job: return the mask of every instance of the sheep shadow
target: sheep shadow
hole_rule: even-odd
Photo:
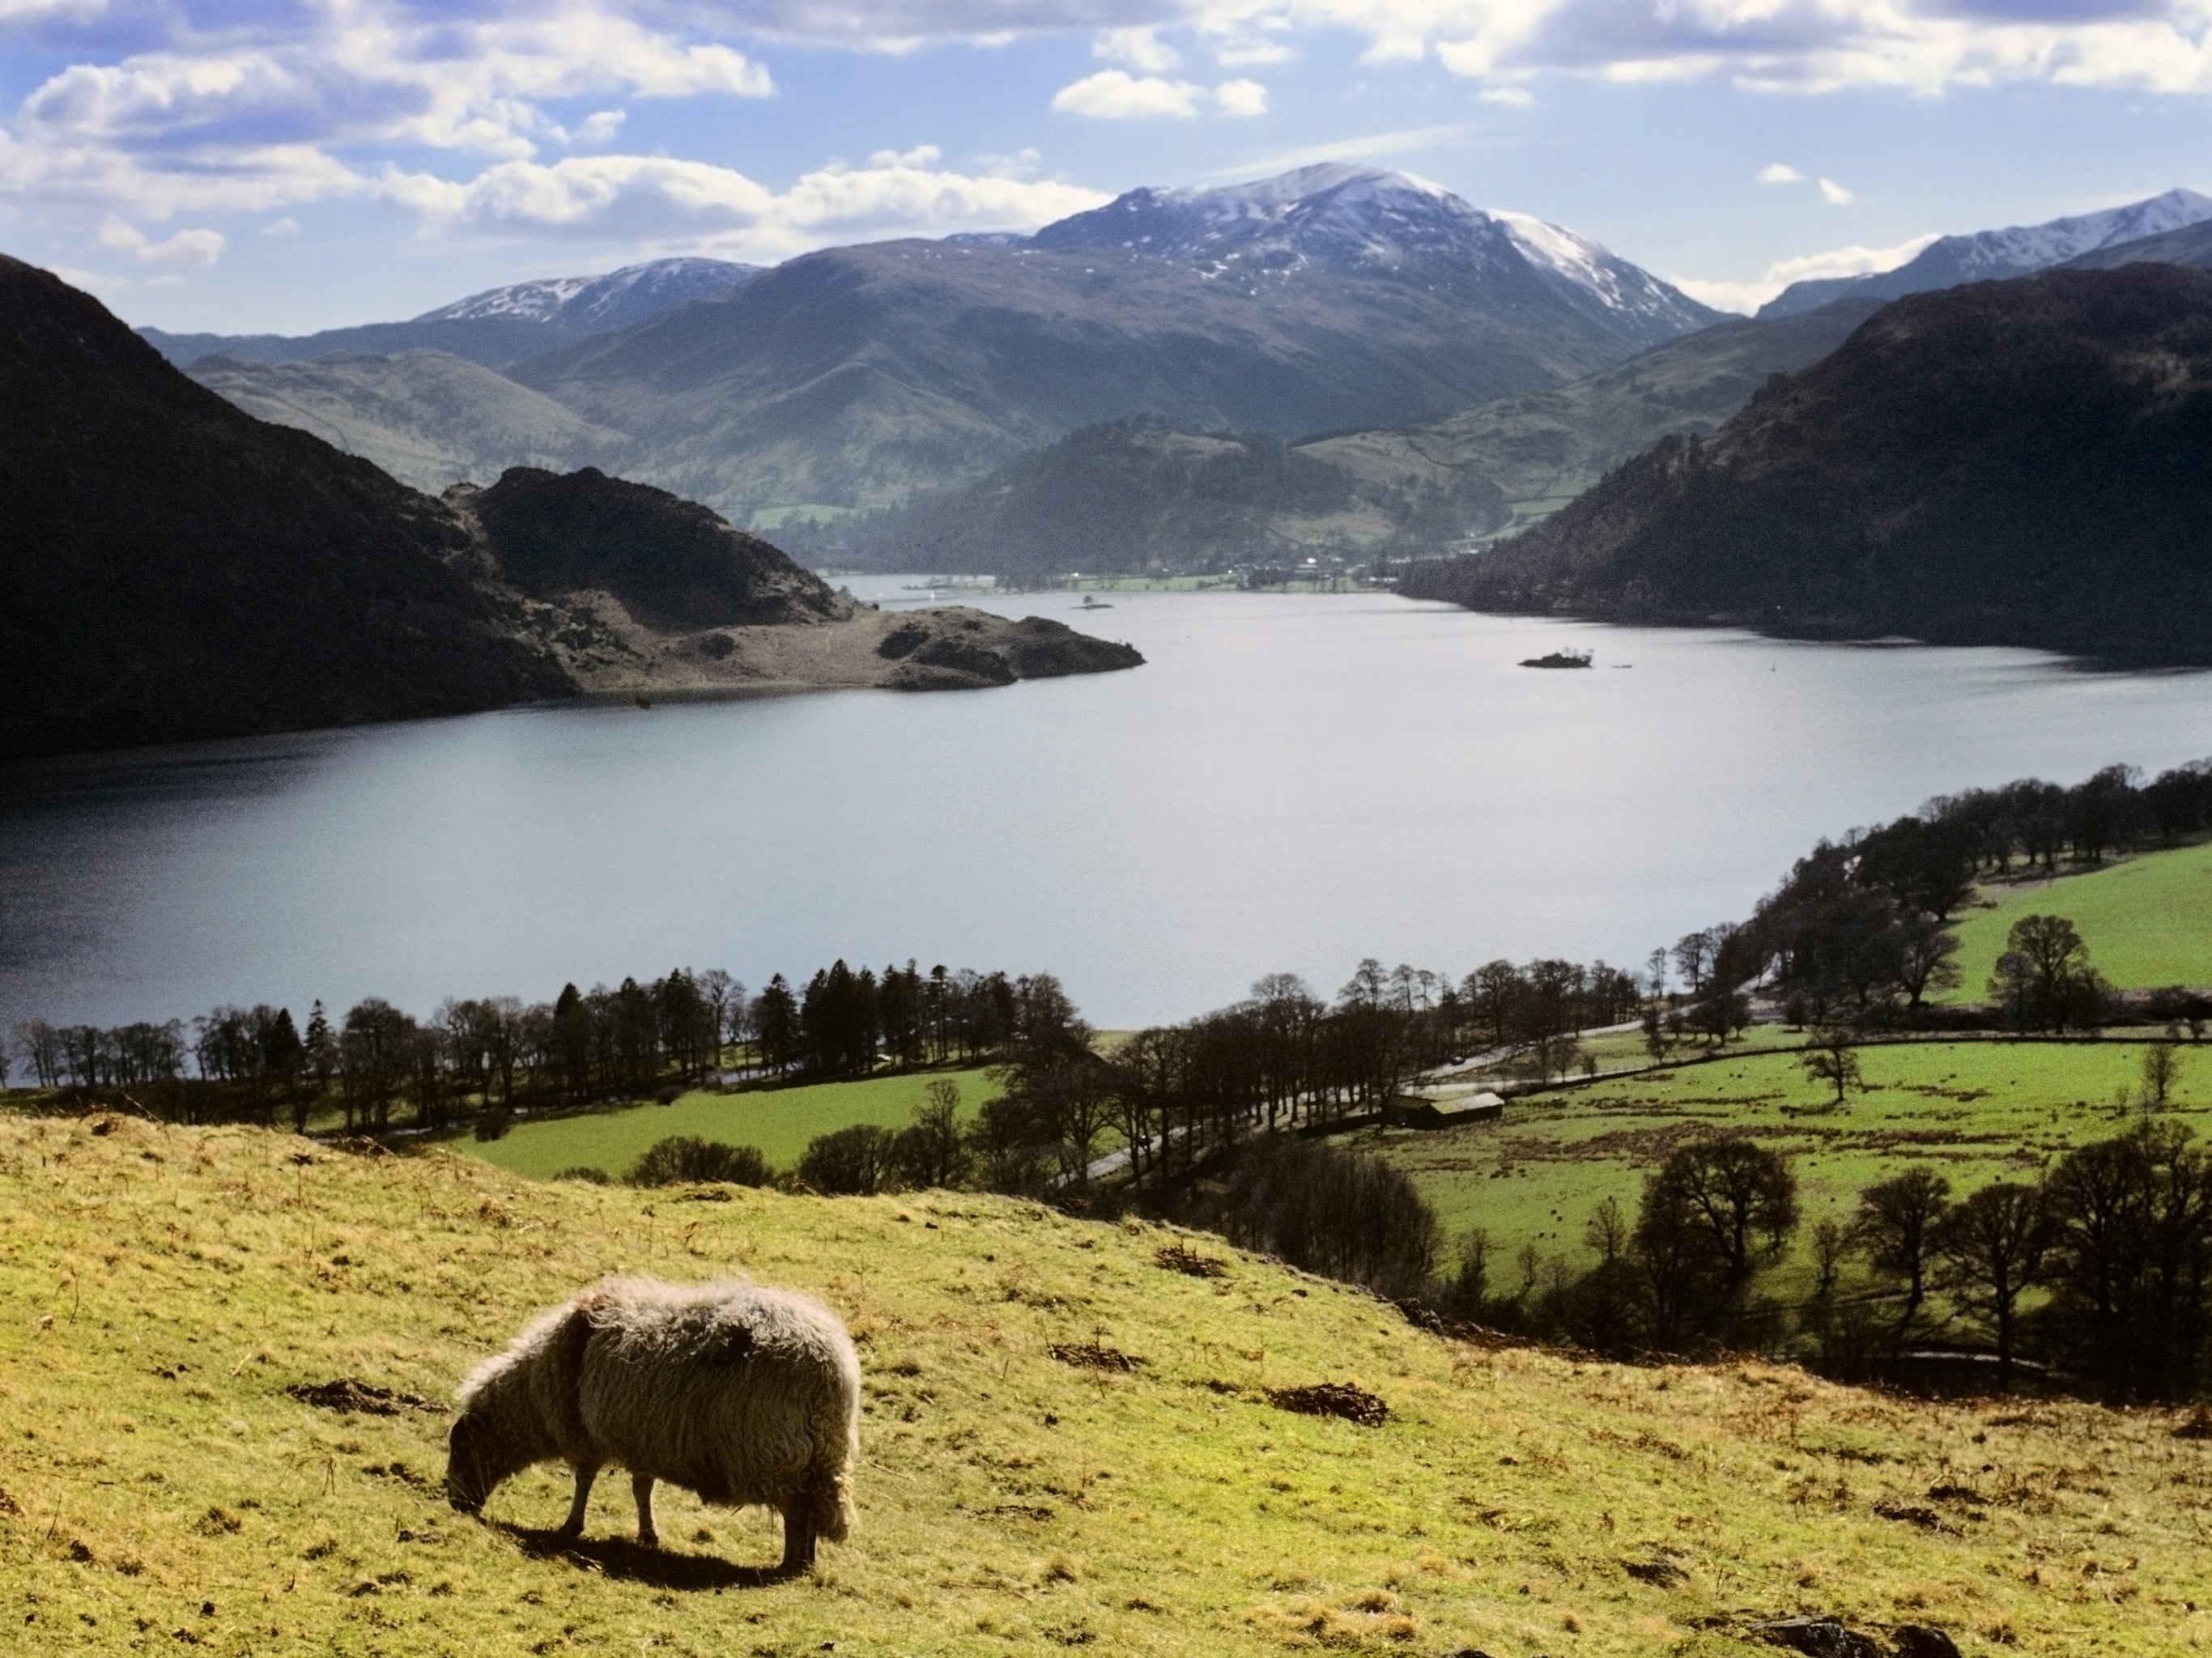
[[[714,1556],[682,1553],[642,1546],[625,1537],[564,1539],[557,1530],[523,1527],[505,1521],[491,1521],[494,1527],[515,1540],[526,1554],[534,1558],[558,1559],[614,1580],[637,1582],[664,1590],[696,1592],[731,1588],[759,1588],[790,1581],[793,1575],[775,1566],[742,1566]]]

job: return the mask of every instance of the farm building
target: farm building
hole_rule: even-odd
[[[1387,1115],[1391,1125],[1422,1128],[1437,1128],[1502,1120],[1504,1102],[1498,1093],[1473,1087],[1415,1087],[1406,1089],[1393,1096]]]

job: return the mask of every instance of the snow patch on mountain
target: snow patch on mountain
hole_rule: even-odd
[[[1506,300],[1516,290],[1539,288],[1643,343],[1652,343],[1713,321],[1714,313],[1586,237],[1526,215],[1480,210],[1433,181],[1383,168],[1323,162],[1267,179],[1216,188],[1141,189],[1039,231],[1032,245],[1048,249],[1114,248],[1186,263],[1210,278],[1232,281],[1255,291],[1262,284],[1353,275],[1382,276],[1436,291]]]
[[[1936,238],[1911,259],[1889,271],[1859,276],[1813,280],[1793,284],[1759,311],[1761,318],[1796,314],[1849,295],[1892,298],[1979,281],[2009,279],[2052,267],[2097,251],[2212,220],[2212,197],[2179,187],[2138,203],[2033,225]]]
[[[678,258],[643,263],[601,275],[541,279],[487,290],[422,314],[416,322],[454,321],[495,318],[556,324],[580,333],[595,333],[632,325],[677,307],[725,294],[758,271],[757,267],[706,258]]]

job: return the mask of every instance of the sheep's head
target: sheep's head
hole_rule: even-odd
[[[462,1513],[479,1513],[489,1496],[507,1471],[498,1466],[495,1435],[487,1418],[473,1410],[465,1410],[455,1420],[449,1433],[446,1487],[451,1506]]]

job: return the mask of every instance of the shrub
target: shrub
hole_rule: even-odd
[[[725,1183],[763,1187],[774,1178],[763,1153],[752,1145],[732,1145],[694,1136],[672,1136],[657,1142],[641,1155],[625,1176],[627,1183],[641,1187],[687,1183]]]
[[[554,1177],[556,1181],[564,1181],[605,1186],[611,1183],[611,1177],[605,1170],[592,1165],[574,1165],[559,1171]]]
[[[858,1124],[814,1138],[802,1155],[796,1171],[799,1182],[824,1195],[872,1195],[884,1190],[895,1175],[897,1164],[897,1136],[891,1131],[872,1124]]]

